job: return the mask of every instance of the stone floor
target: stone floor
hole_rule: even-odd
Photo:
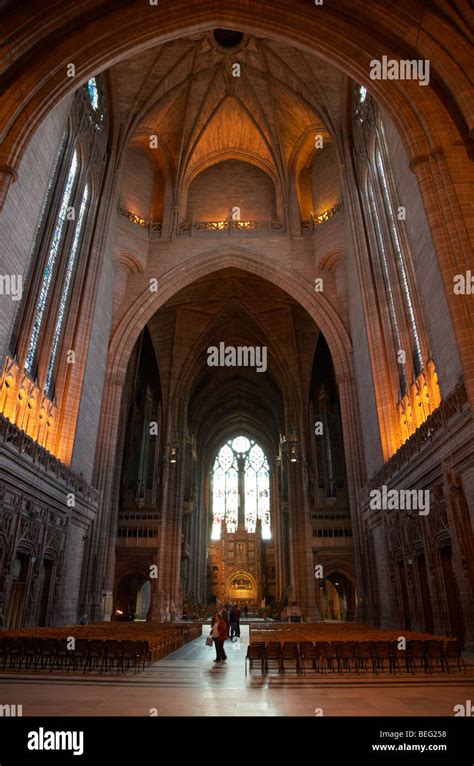
[[[47,715],[132,716],[259,716],[453,716],[453,706],[474,699],[474,662],[468,662],[468,674],[458,673],[427,676],[421,672],[414,676],[400,675],[394,678],[387,673],[374,677],[371,672],[365,676],[309,674],[298,678],[292,669],[282,678],[275,670],[263,678],[257,668],[246,677],[244,661],[248,639],[248,628],[244,626],[241,640],[234,643],[226,642],[227,664],[214,665],[214,650],[206,646],[202,637],[185,646],[138,675],[128,672],[125,676],[74,675],[24,672],[3,672],[0,676],[0,704],[23,705],[23,716]]]

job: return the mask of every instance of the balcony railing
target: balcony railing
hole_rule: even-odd
[[[123,208],[119,208],[119,212],[122,217],[126,219],[133,224],[147,231],[149,235],[153,234],[156,236],[161,236],[162,226],[162,222],[151,222],[139,216],[135,213],[127,209]]]
[[[388,483],[391,478],[399,471],[406,467],[427,443],[429,443],[436,433],[446,427],[447,422],[454,416],[460,413],[468,400],[465,386],[462,380],[456,387],[425,420],[408,439],[389,459],[370,480],[368,484],[369,489],[376,488]]]
[[[224,220],[222,221],[192,221],[179,224],[178,231],[178,236],[197,236],[210,234],[215,235],[257,236],[267,234],[285,234],[285,225],[278,221],[250,220],[246,221],[238,220]]]
[[[0,445],[10,446],[14,448],[16,452],[23,454],[36,467],[51,473],[68,487],[68,490],[83,497],[86,501],[94,505],[98,505],[100,498],[99,492],[91,486],[80,476],[63,463],[16,425],[10,422],[4,415],[0,414]]]
[[[326,222],[336,215],[342,208],[342,203],[326,210],[322,213],[309,219],[301,221],[301,232],[303,236],[313,236],[318,226]]]

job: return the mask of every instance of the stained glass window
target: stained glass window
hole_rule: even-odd
[[[47,303],[48,296],[52,281],[58,254],[64,231],[67,218],[67,214],[79,165],[77,150],[73,155],[56,222],[42,279],[41,287],[35,312],[32,329],[25,362],[25,371],[31,374],[33,368],[38,341]]]
[[[238,513],[240,505],[244,505],[245,531],[249,533],[256,533],[257,519],[261,520],[262,539],[271,539],[270,512],[270,479],[269,464],[264,452],[258,444],[244,436],[239,436],[228,441],[220,450],[214,463],[212,474],[212,525],[211,538],[215,540],[220,539],[222,523],[225,521],[228,533],[237,532],[238,522]],[[243,485],[243,498],[240,490]]]
[[[382,188],[382,192],[389,224],[400,277],[400,281],[404,295],[413,339],[416,360],[418,368],[416,373],[419,373],[423,367],[421,347],[416,322],[404,260],[398,232],[397,223],[393,207],[392,199],[390,193],[383,159],[379,148],[376,149],[376,161]]]
[[[368,175],[367,182],[367,191],[369,206],[371,211],[378,248],[380,255],[383,275],[388,301],[388,305],[392,327],[397,347],[397,351],[402,349],[402,345],[400,331],[395,304],[391,279],[386,250],[385,248],[379,216],[375,198],[372,179]],[[405,365],[399,363],[400,385],[402,392],[405,392],[407,383]]]
[[[76,262],[84,226],[90,193],[88,183],[84,190],[79,214],[76,225],[73,241],[67,262],[65,275],[54,333],[45,386],[46,393],[50,394],[51,383],[60,339],[70,292]]]
[[[87,84],[87,88],[91,105],[95,112],[99,109],[99,96],[98,92],[97,83],[95,77],[89,79]]]
[[[417,377],[423,369],[423,356],[416,310],[412,295],[410,276],[410,246],[398,215],[397,190],[394,178],[390,175],[389,160],[383,125],[377,106],[364,86],[358,85],[354,88],[353,106],[354,110],[354,137],[355,155],[364,190],[364,205],[374,246],[373,251],[378,257],[382,282],[380,286],[385,292],[387,311],[390,321],[391,338],[396,356],[399,374],[400,393],[403,397],[407,392],[407,382],[414,372]],[[410,355],[413,362],[413,368],[406,366]],[[406,351],[406,357],[400,356],[399,351]]]

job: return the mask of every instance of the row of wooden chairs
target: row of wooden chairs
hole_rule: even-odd
[[[106,672],[110,671],[124,672],[132,667],[135,673],[144,670],[146,664],[151,665],[152,655],[148,642],[144,641],[94,640],[76,640],[73,648],[69,648],[70,644],[67,639],[48,639],[24,637],[1,637],[0,642],[0,663],[3,671],[8,667],[19,671],[23,668],[37,670],[77,671]]]
[[[345,641],[291,642],[252,642],[248,647],[245,664],[246,675],[248,665],[251,671],[255,662],[260,663],[262,674],[268,673],[270,665],[275,665],[280,673],[284,674],[286,665],[293,663],[297,674],[305,674],[308,667],[319,673],[336,670],[340,673],[346,671],[358,673],[371,671],[376,675],[386,669],[395,674],[403,669],[413,674],[419,669],[431,674],[435,670],[450,673],[454,667],[467,673],[466,666],[457,641],[448,641],[444,647],[444,641],[415,641],[407,641],[406,650],[400,650],[396,641],[359,642]]]

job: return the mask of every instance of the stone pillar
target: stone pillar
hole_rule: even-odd
[[[296,182],[296,177],[293,172],[290,181],[290,191],[288,212],[289,224],[289,231],[292,237],[301,237],[301,221]]]
[[[87,573],[82,602],[90,604],[90,616],[92,620],[111,620],[113,604],[113,591],[115,568],[115,547],[118,506],[118,493],[120,481],[120,462],[117,458],[124,374],[117,374],[106,379],[99,431],[96,464],[96,485],[102,495],[102,501],[95,524],[88,553]]]
[[[302,455],[298,454],[297,462],[288,462],[288,496],[290,539],[290,555],[292,583],[293,587],[288,599],[290,607],[292,601],[296,601],[305,620],[310,621],[320,620],[320,616],[316,601],[312,546],[312,533],[309,518],[309,511],[305,497],[304,465],[302,461]]]

